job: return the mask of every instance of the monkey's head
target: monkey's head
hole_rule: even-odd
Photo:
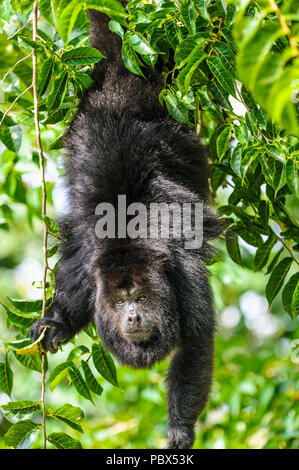
[[[133,258],[126,253],[125,257],[111,257],[108,270],[102,264],[97,281],[97,303],[95,320],[99,334],[106,347],[115,355],[120,362],[135,367],[150,367],[156,362],[161,360],[177,345],[178,335],[178,315],[175,295],[168,279],[167,260],[163,257],[155,255],[136,259],[136,252]]]

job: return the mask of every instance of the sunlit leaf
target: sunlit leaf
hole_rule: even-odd
[[[50,443],[54,445],[57,449],[81,449],[82,447],[80,441],[75,439],[63,432],[56,432],[51,434],[50,434],[47,439]]]
[[[108,381],[114,385],[114,386],[119,387],[117,376],[116,368],[112,358],[110,354],[106,351],[101,342],[92,344],[92,355],[94,364],[99,373]]]
[[[11,394],[12,389],[13,385],[13,373],[10,366],[9,362],[8,353],[6,353],[0,363],[0,390],[10,396]]]
[[[291,257],[286,257],[276,266],[271,275],[268,281],[266,288],[266,296],[270,306],[275,297],[278,293],[281,287],[293,261]]]
[[[38,435],[39,431],[41,427],[40,424],[35,423],[28,419],[27,420],[23,420],[16,423],[9,429],[5,435],[5,445],[9,447],[13,447],[19,449],[25,449],[30,448],[36,439]]]

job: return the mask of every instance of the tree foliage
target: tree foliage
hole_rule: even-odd
[[[0,175],[2,195],[0,201],[0,230],[8,230],[13,226],[15,204],[26,206],[29,227],[41,220],[41,190],[26,183],[24,173],[39,165],[35,137],[32,80],[32,50],[36,51],[38,66],[39,119],[43,144],[48,163],[51,159],[58,164],[64,134],[76,111],[80,98],[92,83],[89,72],[94,63],[105,59],[99,51],[89,46],[87,10],[91,8],[107,13],[111,19],[108,27],[122,38],[122,58],[130,72],[143,76],[145,66],[154,66],[159,58],[164,64],[164,88],[160,95],[161,103],[175,119],[190,126],[211,150],[211,188],[213,197],[226,187],[230,188],[230,196],[217,207],[227,225],[225,236],[227,252],[235,263],[253,271],[262,270],[268,277],[266,292],[269,306],[279,293],[286,311],[295,320],[299,306],[299,282],[297,253],[299,249],[299,228],[294,207],[299,197],[298,167],[299,143],[298,105],[299,75],[299,9],[297,0],[184,0],[180,2],[169,0],[132,0],[125,10],[117,0],[39,0],[38,40],[32,40],[32,0],[4,0],[0,7],[0,25],[4,31],[0,37],[3,48],[5,71],[0,67],[3,79],[0,83],[0,140],[3,145]],[[102,387],[95,376],[97,372],[118,388],[116,372],[112,358],[103,347],[92,326],[85,331],[95,341],[91,349],[75,345],[66,362],[60,364],[49,374],[49,386],[52,391],[66,375],[81,396],[94,403],[94,395],[101,395]],[[0,365],[0,389],[11,396],[14,375],[9,361],[12,354],[24,367],[41,372],[41,359],[38,343],[31,346],[27,330],[40,314],[43,301],[15,300],[3,299],[8,326],[19,329],[17,335],[6,343]],[[30,447],[41,428],[30,419],[40,412],[40,404],[25,400],[2,405],[2,410],[13,425],[6,434],[6,445],[14,447]],[[47,299],[50,304],[53,295],[56,254],[60,240],[58,228],[52,217],[46,216],[43,220],[54,243],[46,252],[51,266],[47,287]],[[47,410],[47,417],[62,421],[71,428],[81,431],[82,409],[66,404],[58,408]],[[47,440],[57,448],[73,448],[82,446],[79,441],[64,433],[52,433]],[[53,183],[47,183],[48,205],[52,204]]]

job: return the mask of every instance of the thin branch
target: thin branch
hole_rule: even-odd
[[[47,436],[46,433],[46,418],[45,399],[45,385],[46,371],[45,373],[46,367],[46,354],[42,352],[42,392],[41,396],[42,410],[42,427],[43,431],[44,449],[46,449]]]
[[[16,67],[18,65],[25,60],[32,56],[32,51],[30,54],[22,58],[11,67],[11,69],[6,72],[2,79],[3,83],[4,82],[6,78]]]
[[[268,0],[269,3],[272,9],[277,15],[279,21],[281,25],[282,29],[284,33],[288,38],[291,49],[293,50],[294,56],[298,56],[299,52],[297,45],[296,39],[292,36],[291,31],[288,25],[285,17],[282,13],[275,0]]]
[[[46,215],[46,205],[47,197],[45,177],[45,166],[39,123],[39,104],[37,78],[38,71],[37,62],[37,54],[35,48],[32,53],[33,63],[33,81],[32,79],[34,102],[34,117],[36,136],[37,147],[38,147],[39,162],[41,174],[42,200],[42,214],[43,220]],[[42,285],[43,293],[42,318],[45,316],[46,306],[46,285],[48,265],[47,258],[47,252],[48,230],[46,225],[44,222],[43,250],[44,256],[44,268]],[[45,378],[46,374],[45,367],[46,358],[45,353],[42,353],[42,398],[41,396],[43,415],[43,426],[42,424],[44,439],[44,448],[46,448],[46,443],[47,439],[46,432],[46,420],[45,397]],[[33,32],[32,40],[36,41],[38,36],[37,25],[38,2],[35,1],[33,7],[33,16],[32,20]]]
[[[6,111],[3,115],[1,120],[0,123],[0,128],[3,123],[6,117],[9,113],[18,100],[30,90],[33,86],[33,84],[32,84],[19,95],[17,97]]]
[[[283,241],[285,240],[277,234],[275,232],[275,235],[276,237],[289,253],[295,263],[299,265],[299,263],[294,254],[288,245],[287,242]],[[282,232],[283,231],[286,229],[286,228],[282,222],[280,220],[273,216],[269,217],[278,225]]]
[[[293,258],[293,260],[298,266],[299,264],[299,262],[298,261],[291,250],[288,246],[286,242],[279,236],[276,233],[276,236],[278,239],[287,250],[292,258]]]
[[[8,37],[8,40],[12,39],[12,38],[18,34],[29,25],[32,21],[32,19],[30,19],[25,25],[18,29],[15,33]]]

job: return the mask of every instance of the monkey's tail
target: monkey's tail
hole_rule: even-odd
[[[121,56],[121,47],[122,43],[120,37],[119,37],[109,29],[109,24],[110,18],[105,14],[101,12],[90,9],[89,12],[90,27],[89,31],[90,37],[90,45],[96,48],[106,57],[108,62],[112,62],[117,59]],[[128,2],[125,0],[119,0],[121,4],[125,7]]]

